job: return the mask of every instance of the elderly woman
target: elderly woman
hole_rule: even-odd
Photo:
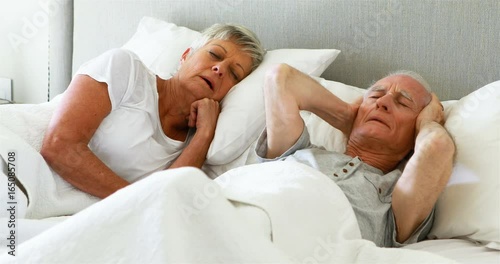
[[[196,42],[182,54],[177,72],[169,79],[162,79],[149,71],[134,53],[120,49],[111,50],[88,62],[80,68],[65,93],[63,101],[53,115],[44,139],[41,154],[54,171],[73,186],[96,197],[103,198],[126,186],[159,170],[184,166],[202,167],[215,132],[216,123],[220,110],[219,103],[232,87],[252,72],[262,62],[265,52],[255,34],[242,26],[227,24],[216,24],[204,31],[200,40]]]

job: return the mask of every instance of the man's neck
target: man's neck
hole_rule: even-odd
[[[406,153],[396,153],[392,150],[386,148],[385,145],[380,142],[373,142],[363,141],[361,142],[354,139],[349,138],[348,140],[345,154],[354,157],[359,157],[363,162],[376,168],[381,170],[385,174],[395,169],[400,162],[406,155]]]

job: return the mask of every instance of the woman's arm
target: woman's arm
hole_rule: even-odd
[[[86,75],[76,75],[65,93],[63,100],[54,113],[46,132],[43,142],[41,154],[50,166],[64,179],[79,189],[100,198],[104,198],[129,184],[128,182],[117,175],[109,168],[89,149],[88,144],[101,122],[111,112],[111,104],[106,83],[98,82]]]
[[[280,64],[271,69],[266,76],[264,91],[266,114],[266,125],[268,141],[268,147],[267,158],[274,158],[281,155],[295,143],[301,134],[304,128],[304,124],[300,114],[300,110],[306,110],[314,113],[327,122],[347,135],[349,134],[357,111],[356,107],[345,102],[334,95],[312,78],[288,65],[284,64]]]
[[[442,107],[437,97],[434,94],[432,101],[419,115],[416,126],[417,130],[417,134],[414,153],[406,165],[401,177],[396,184],[392,197],[392,207],[396,221],[397,231],[397,241],[401,243],[407,240],[411,235],[430,213],[436,202],[439,196],[445,187],[451,175],[455,150],[454,142],[446,130],[442,125],[443,121]]]
[[[217,121],[220,111],[219,103],[212,99],[205,98],[194,102],[191,106],[191,108],[188,125],[191,127],[196,127],[196,132],[190,142],[175,161],[169,168],[176,168],[186,166],[191,166],[201,168],[205,161],[208,150],[213,139],[214,138]]]

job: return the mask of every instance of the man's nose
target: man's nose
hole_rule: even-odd
[[[376,103],[378,107],[382,108],[386,111],[387,111],[391,110],[394,102],[394,94],[391,92],[390,92],[386,94],[377,99]]]

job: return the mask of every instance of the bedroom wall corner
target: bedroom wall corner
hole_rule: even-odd
[[[73,42],[73,0],[49,0],[59,5],[53,9],[49,19],[50,20],[48,37],[49,45],[49,59],[48,63],[49,79],[49,100],[53,99],[56,95],[63,93],[66,89],[70,82],[72,77],[72,64]]]
[[[52,0],[36,0],[14,1],[10,0],[0,2],[0,15],[1,19],[0,28],[0,53],[0,77],[11,78],[13,91],[12,96],[14,101],[18,103],[39,103],[48,101],[48,38],[49,18],[51,11],[57,9],[58,1]]]

